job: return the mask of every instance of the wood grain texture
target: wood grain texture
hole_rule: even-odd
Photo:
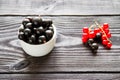
[[[0,3],[0,15],[120,15],[120,0],[89,0],[91,1],[87,0],[28,0],[30,1],[26,0],[1,0]]]
[[[85,17],[77,16],[41,16],[44,18],[48,18],[53,20],[55,25],[57,28],[57,42],[54,49],[53,50],[50,54],[44,57],[38,58],[34,58],[25,54],[20,45],[17,36],[17,32],[19,25],[20,27],[21,22],[24,17],[19,16],[17,17],[12,17],[9,16],[5,17],[0,17],[1,21],[0,19],[0,72],[2,73],[7,72],[5,73],[18,72],[22,73],[27,72],[53,72],[120,72],[120,27],[119,29],[120,23],[120,16],[89,16]],[[111,50],[106,50],[101,44],[100,46],[97,55],[93,55],[89,49],[83,46],[83,45],[81,41],[82,27],[92,25],[95,19],[99,20],[100,23],[109,22],[110,24],[110,30],[112,34],[112,36],[111,40],[113,41],[113,46]],[[20,62],[24,60],[27,60],[31,63],[24,68],[19,70],[16,70],[13,66],[20,63]]]
[[[0,74],[0,79],[3,80],[119,80],[120,79],[120,75],[118,74]]]

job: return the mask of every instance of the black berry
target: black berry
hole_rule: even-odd
[[[31,23],[33,20],[33,18],[29,16],[26,18],[30,20]]]
[[[53,35],[54,32],[52,24],[53,23],[52,20],[42,20],[42,18],[40,17],[33,17],[35,18],[30,17],[26,17],[22,22],[23,27],[20,28],[19,31],[18,37],[19,39],[31,44],[41,44],[45,43],[51,39]]]
[[[24,28],[22,26],[20,29],[19,27],[19,32],[24,32]]]
[[[96,42],[101,42],[102,33],[97,33],[94,39]]]
[[[42,19],[40,17],[37,17],[33,18],[32,24],[33,22],[34,27],[38,27],[42,25]]]
[[[28,28],[27,27],[24,31],[25,36],[30,36],[31,34],[31,30]]]
[[[97,43],[93,43],[91,46],[92,51],[93,50],[97,50],[98,48],[98,44]]]
[[[27,28],[32,29],[32,23],[28,23],[24,26]]]
[[[48,27],[51,26],[52,22],[53,24],[52,20],[44,20],[42,23],[43,28],[44,27]]]
[[[33,33],[35,33],[36,35],[37,28],[34,27],[33,29]]]
[[[18,37],[20,40],[24,40],[24,33],[23,32],[19,32]]]
[[[48,29],[53,31],[53,27],[51,25]]]
[[[36,40],[36,36],[35,35],[31,35],[31,36],[28,41],[30,44],[35,44]]]
[[[93,39],[89,39],[87,43],[88,43],[88,47],[89,46],[93,45],[91,44],[95,42],[94,41]]]
[[[28,19],[24,19],[22,22],[23,26],[24,26],[31,21]]]
[[[45,31],[47,40],[50,40],[51,39],[53,35],[53,31],[49,30],[47,30]]]
[[[93,53],[97,53],[97,50],[92,50]]]
[[[38,35],[43,34],[44,30],[44,28],[42,26],[38,28],[37,27],[36,32]]]
[[[38,43],[41,43],[39,44],[44,43],[46,42],[46,38],[43,34],[42,36],[39,36],[38,39]]]

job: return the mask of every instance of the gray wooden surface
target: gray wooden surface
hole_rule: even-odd
[[[100,74],[102,73],[98,74],[91,73],[89,74],[85,74],[87,73],[83,74],[77,73],[78,74],[74,73],[71,73],[73,74],[69,73],[68,74],[66,73],[61,73],[63,74],[59,73],[61,74],[57,73],[58,74],[54,73],[55,74],[49,73],[45,74],[41,73],[36,73],[38,74],[4,74],[4,76],[2,75],[0,75],[1,80],[9,80],[7,79],[12,80],[120,80],[120,75],[116,73],[117,74],[108,74],[104,73],[106,74]]]
[[[72,79],[94,80],[98,79],[103,80],[119,80],[120,78],[120,23],[120,5],[119,7],[120,1],[118,0],[90,0],[92,1],[86,0],[63,0],[59,1],[55,0],[28,0],[30,1],[24,0],[1,0],[0,3],[0,79],[26,79],[30,80],[37,79],[53,80],[60,79],[69,79],[74,80]],[[19,43],[17,36],[17,32],[18,28],[21,24],[21,22],[27,15],[31,16],[40,15],[41,14],[43,19],[44,18],[52,19],[54,23],[57,28],[57,42],[54,49],[53,50],[49,55],[43,57],[37,58],[32,57],[27,55],[22,49]],[[108,22],[110,25],[110,30],[112,34],[112,38],[111,39],[113,43],[113,46],[111,50],[107,50],[101,45],[96,55],[92,54],[90,50],[83,45],[81,41],[82,27],[92,25],[96,19],[97,20],[101,23]]]
[[[120,1],[118,0],[28,0],[30,1],[26,0],[0,0],[0,15],[7,15],[11,14],[18,15],[39,15],[37,14],[44,15],[114,15],[112,14],[119,15],[120,13]]]

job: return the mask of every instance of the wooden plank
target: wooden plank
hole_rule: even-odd
[[[20,46],[17,36],[17,30],[21,23],[21,20],[25,17],[19,17],[21,16],[16,17],[12,17],[8,16],[6,17],[0,17],[1,21],[0,19],[0,72],[22,72],[20,73],[29,72],[120,72],[120,27],[119,29],[120,23],[120,16],[89,16],[85,17],[77,16],[41,16],[44,18],[48,18],[53,20],[57,28],[57,42],[53,51],[48,55],[44,57],[38,58],[34,58],[30,56],[26,55]],[[94,20],[98,19],[100,23],[109,22],[110,24],[110,29],[112,33],[112,37],[111,39],[113,42],[113,46],[111,50],[106,50],[101,44],[96,56],[92,54],[90,50],[88,48],[84,47],[81,41],[82,27],[87,26],[88,26],[93,23]],[[22,60],[22,65],[21,63]],[[16,67],[17,65],[17,69]]]
[[[103,74],[105,73],[101,74],[103,73],[97,74],[62,74],[56,73],[58,74],[0,74],[0,79],[5,80],[11,79],[14,80],[62,80],[60,79],[65,80],[119,80],[120,78],[120,74],[110,74],[112,73],[108,74]]]
[[[8,0],[1,0],[0,3],[0,15],[120,15],[120,0],[89,0],[91,1],[87,0],[32,0],[26,1],[28,0],[12,0],[14,1]]]

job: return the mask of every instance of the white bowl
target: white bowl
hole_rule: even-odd
[[[38,57],[46,55],[49,53],[51,53],[49,52],[53,49],[56,42],[56,28],[53,24],[52,26],[53,26],[54,33],[52,38],[47,42],[43,44],[31,44],[27,43],[22,40],[19,39],[21,45],[24,51],[29,55],[36,57]],[[24,27],[22,25],[19,27]]]

